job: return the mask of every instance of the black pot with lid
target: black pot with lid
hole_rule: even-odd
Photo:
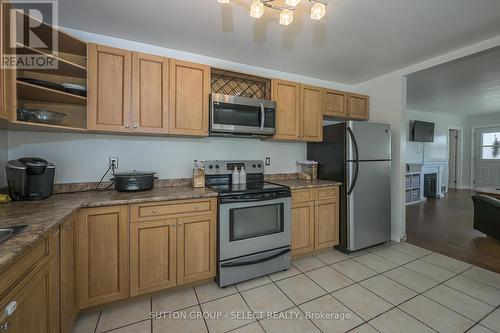
[[[155,177],[156,172],[150,171],[138,171],[134,170],[132,171],[122,172],[118,172],[114,173],[113,178],[114,185],[116,190],[123,192],[133,192],[151,190],[154,186],[154,182],[157,177]]]

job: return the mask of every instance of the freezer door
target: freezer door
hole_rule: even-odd
[[[391,159],[391,138],[390,125],[374,123],[351,121],[348,125],[351,129],[354,135],[358,148],[360,160],[387,160]],[[356,157],[353,151],[354,145],[349,135],[348,149],[349,155],[347,160],[352,160]]]
[[[390,181],[391,161],[374,161],[372,162],[360,162],[358,177],[352,193],[348,197],[348,250],[355,251],[390,240],[391,220],[391,196]],[[348,162],[348,174],[349,183],[352,182],[355,163]]]

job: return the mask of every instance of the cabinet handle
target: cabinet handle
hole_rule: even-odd
[[[125,128],[129,128],[129,125],[125,125]]]
[[[175,227],[176,225],[176,223],[173,223],[172,226]]]
[[[66,230],[70,230],[70,225],[67,225],[66,228]]]
[[[134,125],[134,128],[138,128],[138,125]]]
[[[4,321],[4,320],[10,316],[16,311],[17,307],[17,302],[15,301],[11,301],[4,309],[2,314],[0,317],[0,322]],[[7,331],[9,328],[10,324],[8,322],[4,322],[0,324],[0,330],[5,331]]]
[[[182,222],[179,222],[178,224],[179,226],[182,225]]]
[[[153,209],[152,213],[156,214],[157,213],[157,209]]]
[[[200,209],[199,208],[198,204],[197,206],[196,204],[194,208],[196,209],[194,210],[196,210]]]

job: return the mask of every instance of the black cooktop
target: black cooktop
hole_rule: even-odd
[[[250,182],[246,184],[238,184],[234,185],[230,184],[209,184],[208,187],[216,191],[221,195],[234,195],[252,193],[260,193],[281,191],[290,189],[286,186],[280,185],[272,183],[262,181],[260,182]]]

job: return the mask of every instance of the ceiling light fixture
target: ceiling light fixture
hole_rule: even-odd
[[[254,18],[260,18],[264,13],[264,7],[279,11],[280,13],[280,18],[279,22],[283,25],[288,25],[292,22],[294,18],[293,11],[295,11],[301,0],[285,0],[285,5],[278,5],[274,4],[276,0],[253,0],[250,6],[250,16]],[[311,8],[311,13],[310,17],[314,20],[321,20],[326,14],[326,9],[327,3],[322,0],[306,0],[310,3],[313,4]],[[222,4],[226,4],[230,3],[230,0],[218,0],[218,2]]]

